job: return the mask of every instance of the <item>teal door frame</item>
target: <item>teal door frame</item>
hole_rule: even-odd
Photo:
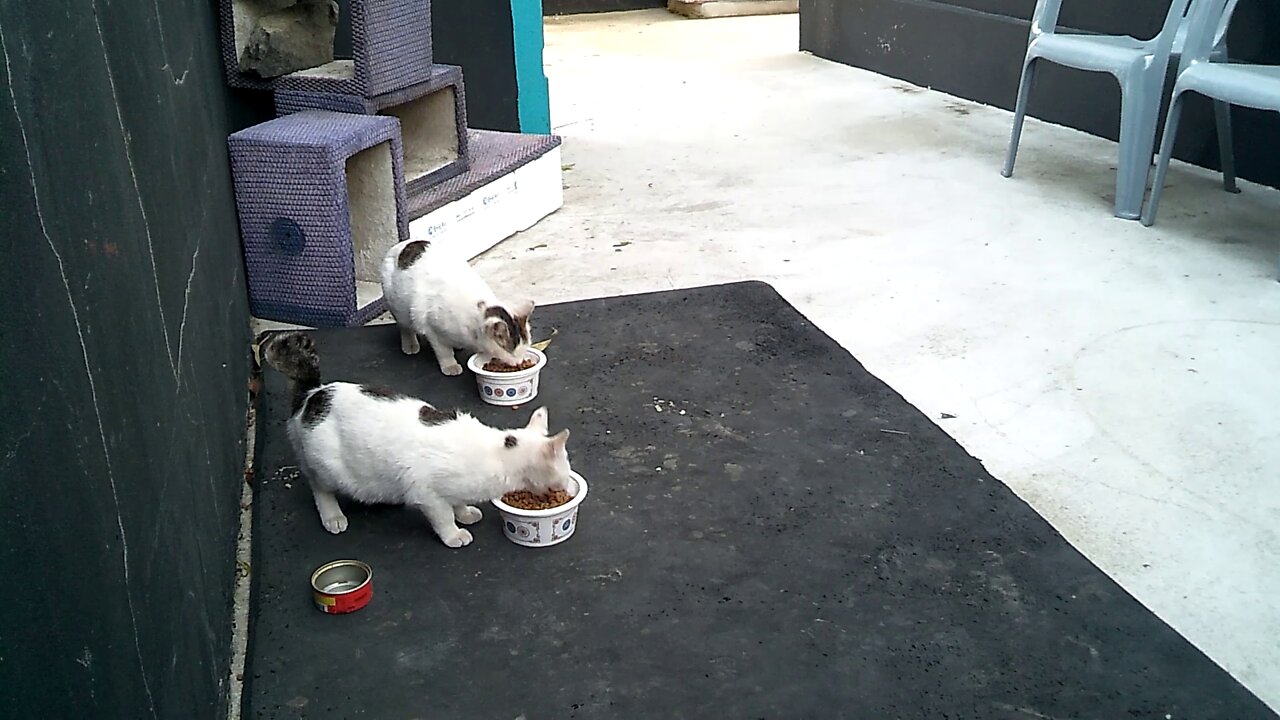
[[[517,89],[517,107],[521,132],[547,134],[551,132],[548,83],[543,66],[544,45],[542,0],[510,0]]]

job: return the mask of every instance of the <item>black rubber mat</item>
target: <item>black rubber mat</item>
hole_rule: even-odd
[[[351,529],[336,537],[322,530],[304,480],[296,478],[283,426],[288,402],[282,376],[268,370],[260,406],[251,635],[245,709],[248,717],[492,720],[590,718],[1056,718],[1246,719],[1276,717],[1262,703],[1103,574],[956,443],[762,283],[739,284],[544,306],[534,313],[535,337],[557,327],[537,402],[550,408],[552,430],[569,426],[572,463],[591,483],[574,537],[553,549],[525,549],[506,540],[490,507],[467,548],[447,549],[413,510],[346,505]],[[491,424],[524,426],[533,405],[515,411],[481,405],[471,376],[443,378],[429,354],[403,357],[393,327],[317,331],[326,378],[384,384],[443,406],[464,407]],[[310,605],[308,573],[327,560],[359,558],[375,568],[375,597],[366,609],[347,616],[325,616]]]

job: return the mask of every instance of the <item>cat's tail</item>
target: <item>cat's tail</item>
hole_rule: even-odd
[[[300,408],[311,391],[320,386],[321,378],[319,359],[313,339],[303,332],[291,331],[274,333],[266,332],[259,336],[258,345],[262,361],[289,377],[292,393],[292,406],[295,412]]]

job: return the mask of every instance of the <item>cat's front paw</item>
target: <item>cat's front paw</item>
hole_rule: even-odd
[[[473,524],[481,520],[483,516],[482,512],[479,508],[472,506],[466,506],[455,510],[455,518],[460,523],[468,525]]]
[[[446,365],[442,365],[441,368],[442,373],[448,376],[457,376],[462,374],[463,370],[462,366],[456,362]]]
[[[348,527],[348,520],[344,514],[339,514],[321,517],[322,523],[326,530],[333,534],[338,534],[344,532]]]
[[[442,539],[447,546],[453,548],[459,548],[468,545],[472,542],[473,538],[470,532],[464,529],[458,529],[454,535]]]

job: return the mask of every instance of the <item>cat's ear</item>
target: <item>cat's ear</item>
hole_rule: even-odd
[[[511,309],[511,313],[514,317],[528,319],[531,315],[535,307],[535,302],[532,300],[526,300],[514,305]]]
[[[484,322],[484,327],[486,335],[492,339],[499,345],[503,347],[511,347],[510,329],[507,323],[499,316],[488,316]]]
[[[535,430],[545,435],[548,431],[548,412],[546,406],[539,408],[533,412],[526,429]]]
[[[568,429],[564,429],[549,439],[546,448],[546,453],[549,457],[553,457],[567,453],[566,447],[570,432]]]

